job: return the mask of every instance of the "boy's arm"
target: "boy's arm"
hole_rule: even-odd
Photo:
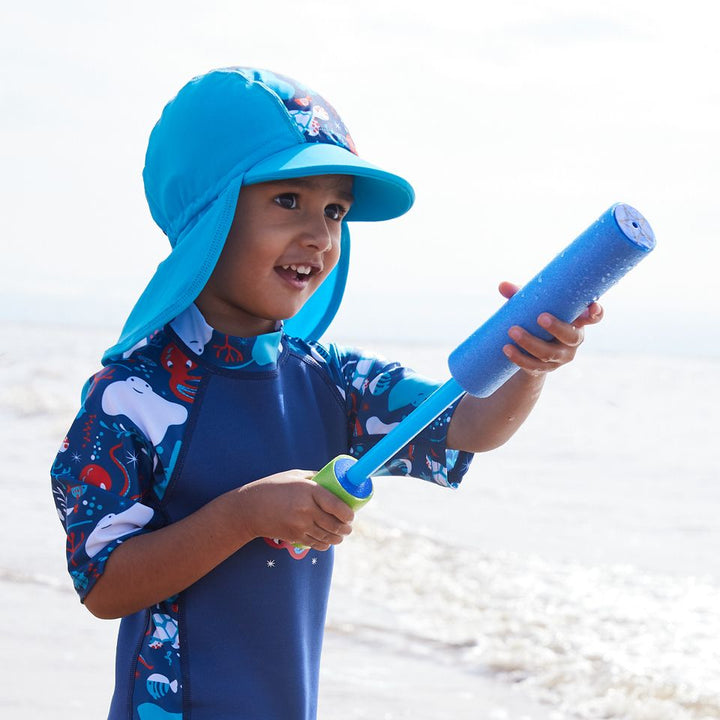
[[[529,415],[540,395],[546,374],[572,361],[584,337],[584,326],[597,323],[602,319],[603,311],[598,303],[594,303],[572,324],[563,322],[548,313],[540,314],[537,323],[553,336],[553,341],[546,341],[517,326],[512,327],[507,334],[518,346],[510,343],[502,348],[507,357],[522,369],[516,373],[492,395],[486,398],[479,398],[469,395],[464,396],[455,411],[448,431],[448,447],[473,452],[481,452],[494,449],[505,443],[517,430]],[[500,292],[508,299],[520,288],[510,283],[505,282],[500,284]]]
[[[118,618],[151,606],[178,593],[205,575],[245,544],[258,537],[272,537],[324,550],[342,541],[351,531],[353,512],[347,505],[325,489],[312,481],[313,471],[292,470],[264,478],[222,495],[180,521],[155,531],[135,536],[120,544],[109,557],[103,574],[85,599],[85,604],[94,615],[103,618]]]

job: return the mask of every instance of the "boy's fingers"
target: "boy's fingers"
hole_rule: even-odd
[[[572,348],[578,347],[583,341],[584,337],[584,332],[581,324],[572,324],[566,323],[556,318],[548,313],[542,313],[538,318],[538,324],[546,330],[561,343]]]
[[[561,363],[539,359],[531,355],[526,354],[513,345],[508,344],[503,347],[503,351],[511,362],[515,363],[520,368],[532,374],[541,374],[560,367]]]
[[[579,327],[590,324],[594,324],[600,322],[604,315],[604,311],[601,305],[594,301],[577,319],[574,324]]]
[[[315,500],[318,506],[327,514],[333,516],[342,523],[349,524],[354,520],[354,512],[346,503],[322,486],[318,485],[314,494]]]
[[[315,524],[313,528],[308,529],[303,535],[302,539],[293,543],[295,543],[308,546],[320,550],[326,550],[332,545],[336,545],[342,543],[345,537],[348,533],[341,534],[328,531],[324,529],[321,525]]]
[[[502,296],[508,299],[512,297],[520,288],[519,286],[513,283],[506,281],[502,281],[498,287],[498,289]]]
[[[549,342],[533,335],[520,327],[512,327],[508,334],[517,345],[531,356],[533,360],[538,360],[544,363],[552,363],[561,364],[566,361],[566,356],[569,349],[566,343],[553,341]],[[516,351],[510,359],[528,369],[534,369],[533,364],[528,362],[530,358],[523,356],[515,347]]]
[[[342,536],[349,535],[352,531],[352,525],[349,523],[345,523],[340,521],[334,516],[323,514],[323,516],[316,519],[315,524],[320,532],[327,534],[325,535]]]
[[[602,320],[604,313],[603,307],[596,302],[592,302],[571,324],[564,323],[548,313],[542,313],[538,319],[538,324],[547,329],[554,334],[553,329],[548,325],[543,325],[539,320],[544,316],[549,317],[558,328],[565,326],[569,328],[573,328],[578,329],[591,324],[596,324]]]
[[[314,528],[308,531],[308,536],[321,543],[334,544],[340,544],[343,540],[349,533],[338,533],[327,531],[321,526],[316,524]]]

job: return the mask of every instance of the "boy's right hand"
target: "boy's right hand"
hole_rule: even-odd
[[[109,558],[103,575],[85,599],[86,606],[99,618],[116,618],[131,614],[180,592],[205,575],[245,544],[258,537],[274,538],[323,550],[341,542],[350,533],[354,511],[329,491],[312,480],[314,472],[303,470],[291,470],[260,479],[216,498],[185,518],[154,531],[133,536],[118,545]]]
[[[315,472],[304,470],[294,469],[263,478],[244,486],[236,491],[241,522],[246,532],[254,537],[270,537],[322,551],[341,542],[352,530],[353,510],[329,491],[312,480]]]

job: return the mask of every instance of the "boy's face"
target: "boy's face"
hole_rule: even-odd
[[[217,265],[196,302],[208,323],[219,331],[238,336],[250,336],[272,331],[276,322],[294,316],[337,264],[340,253],[341,221],[352,203],[352,177],[343,175],[323,175],[243,186],[239,195],[235,217]]]

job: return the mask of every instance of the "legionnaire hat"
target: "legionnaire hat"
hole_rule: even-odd
[[[188,82],[164,109],[150,136],[143,174],[145,192],[153,218],[171,242],[171,253],[160,265],[131,312],[117,344],[105,351],[103,363],[117,359],[190,306],[207,282],[219,258],[234,217],[238,195],[243,185],[314,175],[339,174],[352,175],[354,201],[342,224],[341,257],[336,267],[296,316],[284,322],[286,333],[308,340],[319,338],[331,322],[342,300],[349,265],[350,241],[347,221],[381,221],[403,215],[412,205],[415,193],[408,182],[359,158],[349,132],[332,106],[321,96],[293,79],[264,70],[233,67],[213,70]]]

